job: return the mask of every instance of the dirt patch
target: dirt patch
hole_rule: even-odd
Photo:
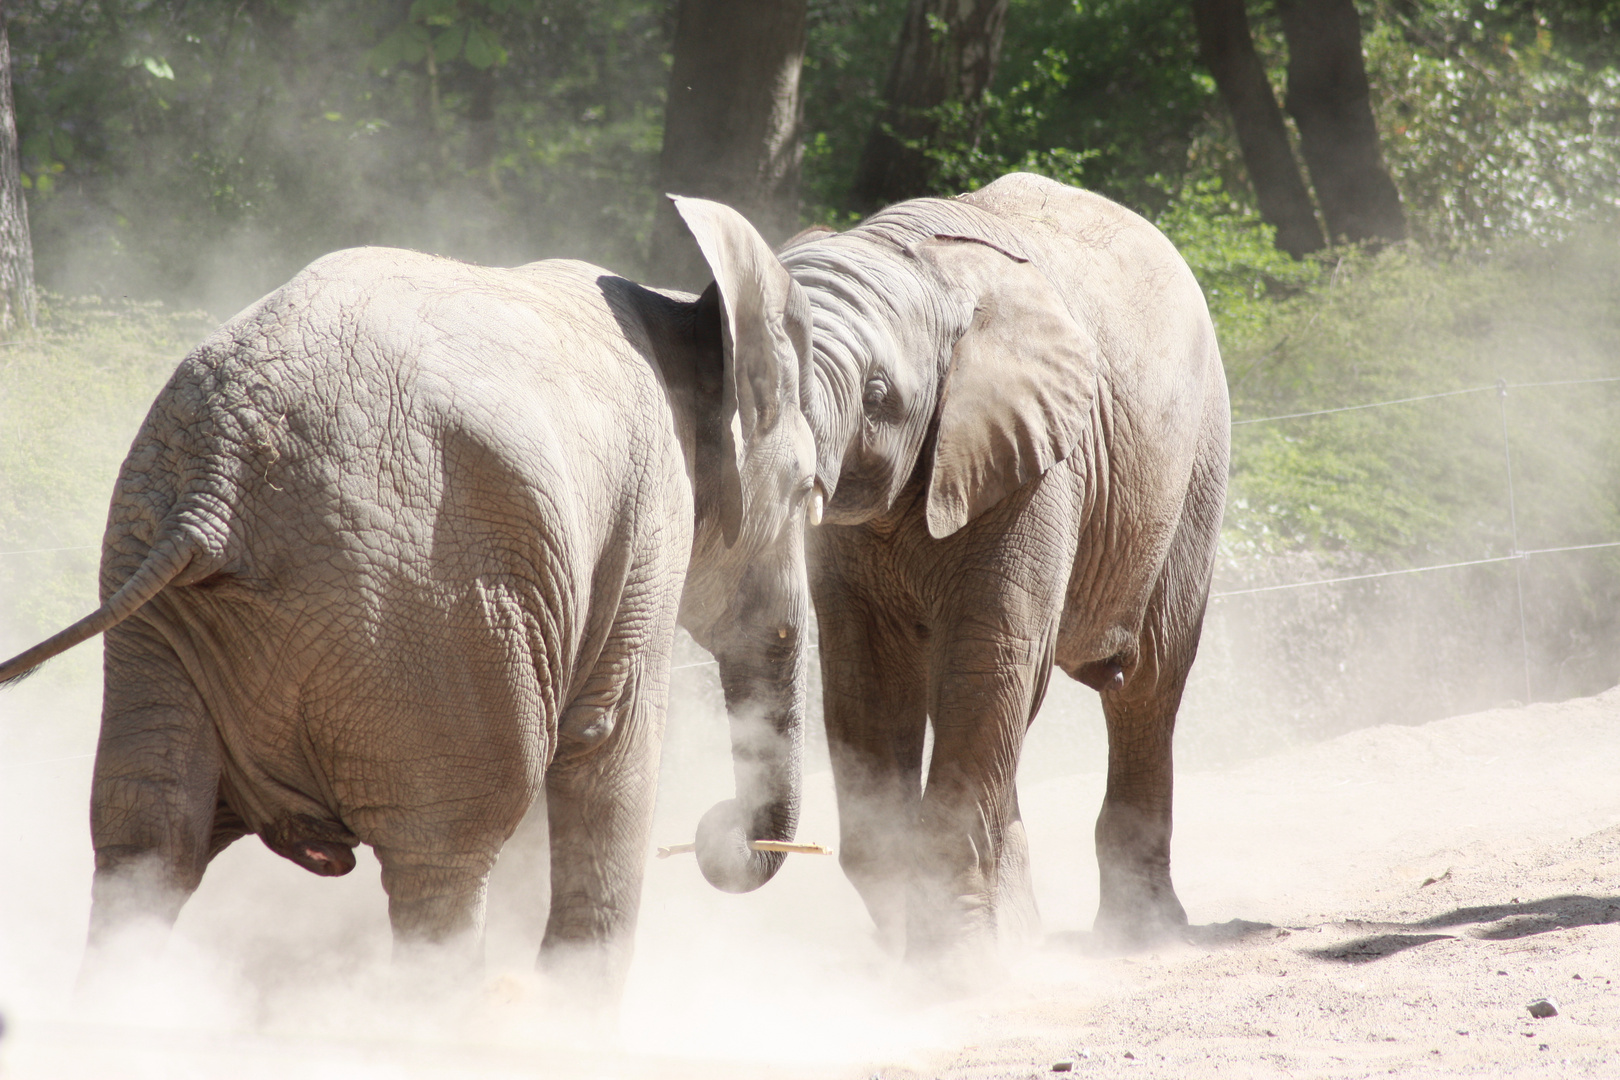
[[[552,1076],[937,1077],[960,1079],[1067,1076],[1618,1076],[1620,1063],[1620,694],[1460,717],[1419,727],[1376,727],[1221,772],[1188,772],[1178,779],[1175,879],[1194,923],[1185,940],[1132,956],[1097,955],[1087,930],[1097,897],[1090,831],[1101,794],[1101,774],[1083,773],[1026,785],[1022,794],[1046,936],[1041,946],[1010,960],[1007,976],[971,999],[945,998],[882,953],[835,859],[795,856],[771,886],[743,898],[708,890],[690,860],[649,861],[636,963],[616,1031],[557,1021],[530,969],[540,924],[532,864],[505,862],[492,899],[488,980],[464,1008],[410,1011],[389,968],[385,911],[373,859],[344,879],[314,879],[248,841],[222,854],[177,927],[166,967],[123,1016],[86,1015],[69,997],[86,908],[90,853],[83,823],[95,695],[56,702],[45,687],[13,692],[0,705],[0,764],[37,760],[0,782],[0,923],[0,1007],[11,1022],[0,1056],[6,1080],[84,1076]],[[729,780],[723,755],[710,776],[668,755],[656,841],[678,841]],[[802,838],[836,841],[829,776],[810,776]],[[1558,1014],[1535,1018],[1528,1006],[1545,998]]]

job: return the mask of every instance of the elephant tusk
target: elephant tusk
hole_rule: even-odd
[[[834,854],[832,849],[818,844],[763,840],[750,841],[750,848],[754,851],[828,855]],[[656,858],[665,859],[673,855],[695,852],[696,843],[680,843],[667,846],[661,846],[656,849]]]
[[[808,516],[809,524],[813,526],[819,526],[822,522],[824,516],[825,502],[824,492],[818,479],[816,483],[810,504]]]

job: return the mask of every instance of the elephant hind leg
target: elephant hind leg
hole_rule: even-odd
[[[132,620],[107,634],[107,682],[91,796],[91,829],[95,860],[88,945],[81,982],[91,980],[114,954],[138,965],[155,959],[183,904],[197,888],[209,859],[229,841],[214,833],[221,822],[219,793],[223,757],[208,712],[172,650],[148,628]]]
[[[389,899],[389,916],[394,935],[396,959],[412,960],[431,954],[450,957],[468,966],[476,965],[482,940],[487,879],[498,852],[498,841],[461,844],[453,852],[438,844],[423,848],[378,845],[374,850],[381,866],[382,883]]]
[[[1178,709],[1199,641],[1212,567],[1210,555],[1219,518],[1191,496],[1150,599],[1134,663],[1123,680],[1110,673],[1101,690],[1109,743],[1107,786],[1096,828],[1100,897],[1095,932],[1123,945],[1135,945],[1178,934],[1188,919],[1173,887],[1170,871],[1173,780],[1172,744]]]
[[[1133,701],[1127,698],[1130,689],[1103,692],[1109,740],[1109,762],[1107,787],[1095,830],[1100,894],[1095,933],[1124,945],[1143,944],[1171,935],[1187,923],[1186,914],[1175,892],[1170,873],[1172,774],[1171,740],[1184,674]]]
[[[669,638],[666,634],[623,666],[612,707],[595,706],[604,735],[581,753],[557,756],[546,774],[545,795],[550,837],[550,908],[539,957],[540,968],[578,1004],[593,1006],[616,1001],[628,970],[650,837],[666,705]]]

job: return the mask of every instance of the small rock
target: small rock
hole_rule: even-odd
[[[1532,1002],[1527,1006],[1527,1010],[1532,1017],[1539,1018],[1547,1018],[1559,1015],[1559,1011],[1555,1000],[1543,998]]]
[[[1538,1047],[1539,1050],[1544,1051],[1549,1050],[1549,1044],[1541,1043]]]
[[[1135,1060],[1135,1056],[1131,1051],[1127,1051],[1123,1053],[1122,1057],[1129,1060]]]
[[[1573,980],[1584,981],[1581,975],[1577,974],[1573,974],[1572,977]]]
[[[1075,1063],[1071,1060],[1062,1060],[1054,1063],[1051,1067],[1051,1072],[1067,1072],[1072,1071]]]
[[[1495,973],[1500,976],[1504,976],[1508,973],[1504,970],[1499,970]]]

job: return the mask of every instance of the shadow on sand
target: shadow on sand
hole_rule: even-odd
[[[1469,927],[1464,933],[1477,939],[1503,941],[1577,927],[1620,922],[1620,896],[1592,896],[1568,894],[1531,901],[1461,908],[1411,923],[1371,923],[1351,922],[1344,925],[1373,927],[1385,932],[1358,938],[1319,949],[1305,950],[1308,956],[1344,963],[1368,963],[1432,941],[1456,938],[1458,934],[1410,932]]]

